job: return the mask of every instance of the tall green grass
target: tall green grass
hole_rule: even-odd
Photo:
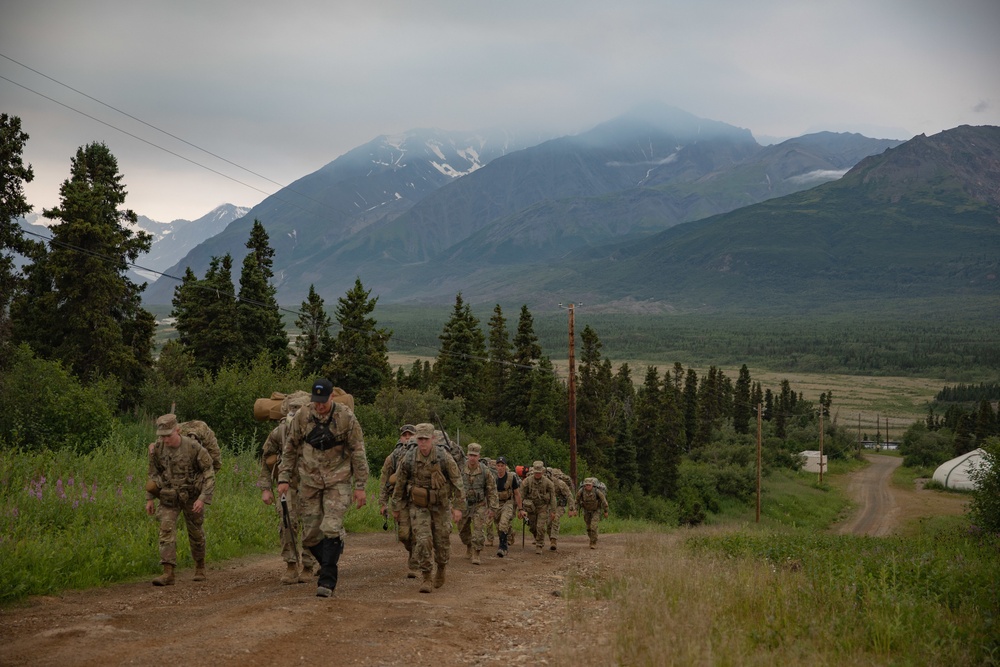
[[[147,576],[159,571],[157,519],[146,515],[144,486],[147,473],[147,444],[154,438],[150,427],[119,426],[91,453],[80,455],[68,450],[31,452],[0,448],[0,603],[9,603],[30,595],[51,594],[67,589],[92,587]],[[205,523],[208,565],[247,554],[278,552],[279,518],[274,508],[263,505],[256,484],[260,463],[249,446],[243,446],[238,454],[225,450],[212,504],[206,510]],[[382,520],[374,503],[348,512],[344,526],[349,531],[381,530]],[[185,527],[179,527],[177,546],[179,568],[192,565]],[[377,480],[369,480],[368,497],[374,499]]]

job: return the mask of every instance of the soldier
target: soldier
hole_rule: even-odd
[[[557,468],[547,468],[546,473],[553,483],[555,487],[557,506],[555,515],[548,527],[548,534],[550,541],[550,550],[556,551],[560,528],[560,521],[563,515],[568,511],[570,516],[576,516],[576,507],[573,494],[567,481],[569,478]]]
[[[401,501],[407,499],[410,517],[414,554],[423,577],[420,592],[427,593],[444,584],[446,566],[450,558],[450,537],[453,523],[461,519],[465,498],[461,474],[453,458],[440,446],[433,444],[433,424],[421,423],[416,426],[417,447],[408,451],[397,469],[396,485],[393,494],[393,516],[400,521]],[[432,583],[431,576],[432,559],[438,566]],[[448,512],[449,499],[452,507]]]
[[[495,515],[493,519],[487,522],[484,530],[485,536],[484,547],[490,547],[494,546],[495,538],[495,532],[496,518]],[[488,457],[480,457],[480,464],[485,466],[492,474],[495,481],[497,474],[497,469],[495,460]]]
[[[598,526],[602,510],[603,518],[609,518],[609,506],[604,493],[595,487],[596,478],[585,478],[582,488],[577,492],[577,504],[583,511],[583,516],[590,542],[590,548],[595,550],[598,537]]]
[[[536,546],[536,554],[541,554],[544,546],[548,522],[554,519],[557,506],[555,488],[551,480],[545,477],[545,467],[542,461],[534,461],[530,473],[521,485],[523,504]]]
[[[338,562],[344,547],[343,518],[352,499],[359,509],[366,503],[365,485],[369,474],[362,429],[352,410],[346,405],[332,401],[333,384],[327,379],[318,379],[313,384],[310,405],[299,410],[288,426],[278,473],[278,494],[287,494],[295,471],[299,474],[299,490],[302,510],[303,546],[311,551],[320,567],[316,596],[331,597],[338,579]]]
[[[257,481],[257,486],[261,491],[262,502],[266,505],[274,504],[279,516],[279,537],[282,550],[281,555],[286,564],[286,570],[279,581],[284,584],[306,583],[312,575],[316,561],[309,549],[302,549],[300,529],[301,503],[298,491],[298,471],[292,471],[290,488],[277,505],[272,490],[272,484],[277,481],[285,436],[288,425],[300,409],[309,403],[310,393],[299,391],[285,397],[281,409],[286,415],[269,434],[264,444],[261,462],[261,471]]]
[[[156,420],[157,438],[149,453],[148,478],[146,485],[146,511],[148,515],[156,514],[159,521],[159,548],[163,574],[151,582],[157,586],[166,586],[175,584],[177,518],[182,512],[185,519],[192,558],[196,562],[195,581],[206,580],[205,567],[206,541],[203,525],[205,506],[211,503],[215,484],[215,473],[211,455],[194,439],[181,436],[176,416],[167,413]],[[159,498],[159,507],[154,509],[154,498]]]
[[[406,424],[400,428],[400,437],[393,451],[386,457],[381,471],[379,504],[381,516],[386,517],[391,510],[392,496],[395,487],[396,471],[400,462],[408,450],[416,446],[414,425]],[[411,529],[408,509],[406,511],[406,499],[402,499],[400,507],[400,518],[395,521],[397,530],[397,538],[404,546],[408,553],[408,567],[407,578],[417,578],[418,566],[413,554]]]
[[[521,482],[519,477],[508,469],[506,457],[501,456],[496,459],[497,473],[496,484],[500,506],[495,520],[499,541],[499,545],[496,555],[501,558],[506,556],[508,552],[508,541],[513,520],[515,515],[522,519],[526,516],[522,504],[520,489]]]
[[[486,466],[480,463],[481,446],[477,443],[470,443],[467,452],[467,460],[461,471],[465,494],[466,506],[458,526],[461,542],[467,546],[466,558],[470,558],[473,565],[481,564],[480,555],[484,545],[484,529],[487,522],[491,522],[499,509],[499,504],[495,479],[493,475]]]

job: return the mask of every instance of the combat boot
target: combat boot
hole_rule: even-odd
[[[158,586],[167,586],[174,585],[175,581],[174,574],[174,565],[168,564],[163,564],[163,573],[160,577],[156,578],[152,581],[153,585]]]
[[[196,562],[196,567],[195,574],[193,580],[197,582],[204,581],[207,579],[205,568],[205,563],[203,559]]]
[[[414,568],[409,568],[406,577],[409,579],[413,579],[417,578],[418,574],[418,570]]]
[[[298,574],[297,581],[299,583],[308,583],[309,579],[313,576],[313,569],[311,565],[303,565],[301,572]]]
[[[338,581],[338,562],[343,549],[343,544],[341,538],[324,538],[320,543],[321,550],[320,571],[318,581],[317,596],[329,597],[335,589]],[[330,593],[324,593],[325,588]]]
[[[476,565],[480,565],[481,563],[480,556],[481,550],[475,550],[471,560],[471,564]]]
[[[473,548],[470,543],[470,545],[467,545],[467,550],[465,556],[468,559],[472,557],[473,552]]]
[[[287,585],[299,583],[299,576],[298,567],[296,562],[288,562],[286,565],[286,570],[280,580],[280,583]]]
[[[553,537],[550,541],[550,550],[552,551],[556,551],[557,549],[557,540]]]
[[[536,555],[538,555],[542,554],[543,550],[543,546],[540,544],[536,544],[536,552],[535,550]]]
[[[445,565],[444,563],[437,564],[437,569],[434,580],[433,584],[435,588],[440,588],[445,582]]]
[[[507,534],[503,532],[498,533],[499,543],[499,547],[496,556],[502,558],[507,554],[508,547],[507,544]]]
[[[434,585],[432,582],[432,576],[430,572],[423,572],[423,580],[421,586],[419,590],[422,593],[430,593],[433,591]]]

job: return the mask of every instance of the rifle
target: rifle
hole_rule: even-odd
[[[297,561],[300,560],[297,543],[298,537],[293,529],[286,495],[282,494],[280,498],[280,502],[282,509],[283,519],[283,523],[287,532],[291,536],[292,549]]]

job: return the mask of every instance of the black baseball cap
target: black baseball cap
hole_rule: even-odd
[[[312,391],[311,402],[318,403],[326,403],[332,393],[333,387],[332,382],[325,378],[321,378],[314,381],[312,385]]]

